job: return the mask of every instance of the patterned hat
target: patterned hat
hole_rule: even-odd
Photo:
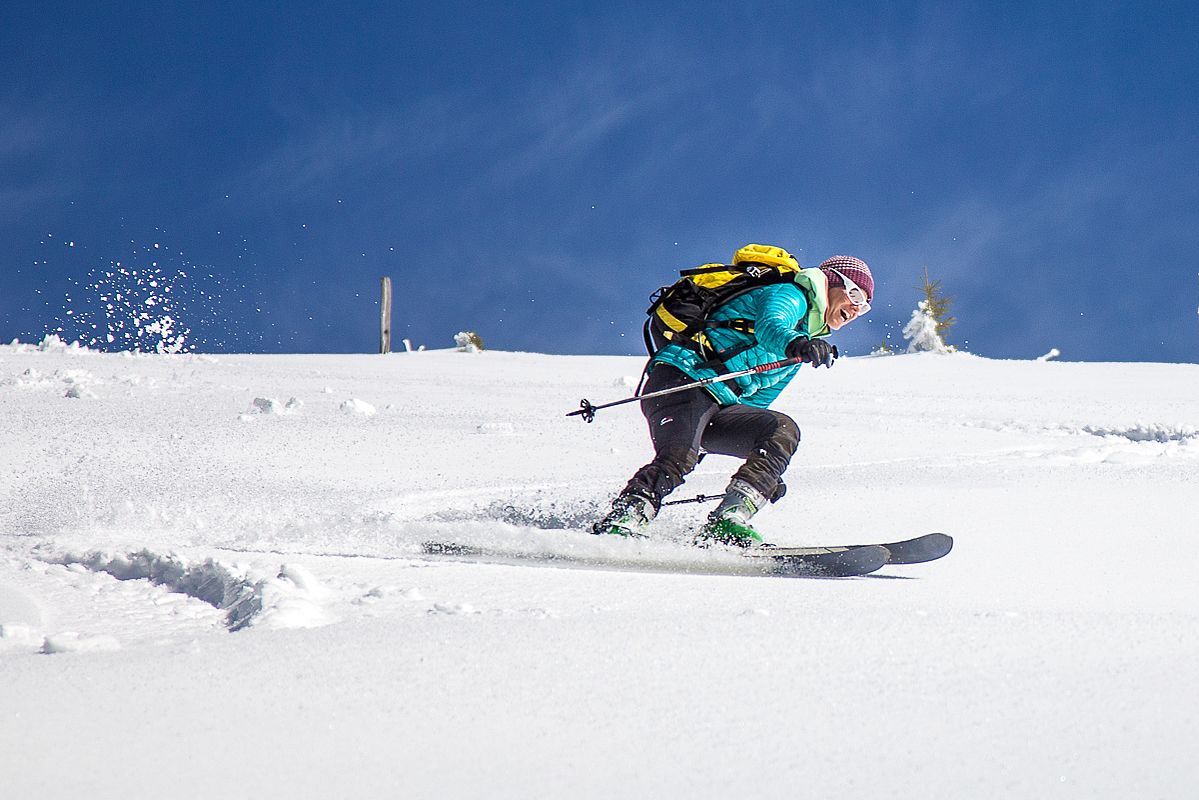
[[[822,263],[818,266],[825,273],[830,286],[837,287],[844,286],[844,282],[838,272],[842,274],[857,285],[866,293],[868,302],[873,302],[874,284],[872,274],[868,265],[863,261],[855,257],[843,255],[835,255]]]

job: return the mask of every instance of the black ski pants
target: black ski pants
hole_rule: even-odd
[[[624,490],[651,498],[655,508],[671,492],[678,487],[698,463],[701,451],[743,458],[745,462],[733,476],[748,483],[768,498],[773,496],[800,440],[800,430],[789,416],[776,411],[744,405],[721,406],[704,388],[699,387],[641,401],[641,409],[648,423],[655,451],[653,460],[637,471]],[[691,378],[670,365],[658,363],[651,370],[642,393],[646,394],[695,382]]]

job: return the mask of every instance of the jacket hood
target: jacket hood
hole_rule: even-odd
[[[827,336],[831,331],[825,320],[829,300],[828,295],[829,289],[827,276],[820,268],[805,268],[795,273],[794,282],[805,294],[809,302],[806,324],[809,337]]]

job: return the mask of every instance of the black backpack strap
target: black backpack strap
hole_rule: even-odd
[[[647,317],[643,327],[643,340],[647,353],[651,358],[656,352],[653,346],[651,331],[651,327],[652,317]]]
[[[730,265],[715,265],[713,266],[693,268],[679,271],[680,276],[685,277],[691,277],[691,276],[736,270],[739,267]]]
[[[706,323],[705,328],[724,328],[734,330],[741,333],[753,336],[754,332],[754,320],[742,318],[737,318],[728,320],[710,321]]]
[[[700,368],[711,369],[721,375],[726,374],[730,371],[727,366],[727,361],[747,351],[756,345],[756,341],[739,345],[725,350],[706,353],[701,353],[701,356],[708,356],[707,360],[696,366]]]

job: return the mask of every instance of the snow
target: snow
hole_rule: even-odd
[[[104,354],[59,343],[0,346],[0,761],[5,797],[336,796],[1189,797],[1199,777],[1192,751],[1199,734],[1197,585],[1184,561],[1199,520],[1199,365],[995,361],[960,353],[841,359],[832,370],[805,370],[777,404],[804,429],[785,499],[757,518],[769,539],[790,545],[901,538],[937,529],[955,535],[956,548],[946,559],[847,580],[774,579],[739,574],[742,558],[685,546],[705,507],[666,508],[647,543],[578,534],[649,454],[644,424],[633,405],[600,411],[592,425],[565,416],[582,398],[610,402],[635,388],[639,359],[424,350],[383,356]],[[710,455],[677,497],[720,492],[735,462]],[[488,560],[424,555],[422,542],[451,540],[513,555]]]
[[[907,353],[926,352],[932,352],[940,354],[951,352],[950,348],[946,345],[938,331],[938,323],[936,317],[929,311],[929,302],[921,299],[908,322],[902,330],[902,335],[909,343]]]
[[[303,402],[294,397],[290,398],[288,401],[284,402],[274,398],[267,398],[257,397],[252,401],[253,411],[262,414],[286,415],[296,413],[302,408]]]
[[[354,414],[366,417],[372,416],[377,413],[376,408],[371,404],[357,398],[349,398],[340,405],[340,409],[345,413],[350,414]]]

